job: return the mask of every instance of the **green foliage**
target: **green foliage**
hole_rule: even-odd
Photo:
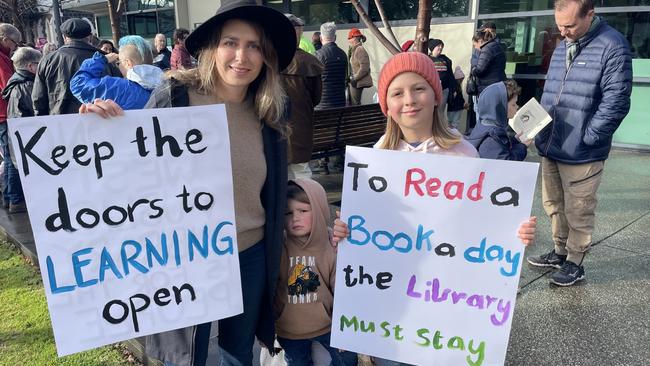
[[[23,257],[12,247],[4,241],[0,241],[0,366],[30,365],[39,366],[43,365],[70,366],[109,366],[128,365],[133,363],[126,360],[118,346],[110,346],[59,358],[57,357],[51,324],[40,274],[37,269],[25,261]]]

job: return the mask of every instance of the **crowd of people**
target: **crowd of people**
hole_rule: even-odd
[[[169,51],[165,35],[156,35],[153,45],[136,34],[120,38],[117,50],[110,40],[93,46],[90,26],[84,19],[68,19],[61,26],[66,44],[55,50],[20,47],[21,33],[11,24],[0,24],[0,143],[4,157],[3,202],[12,214],[26,210],[17,170],[12,162],[7,133],[7,118],[74,113],[96,113],[108,119],[131,109],[180,107],[224,103],[228,118],[240,267],[244,313],[218,322],[220,365],[251,365],[255,338],[274,354],[277,339],[289,365],[311,365],[311,342],[321,343],[329,352],[333,365],[356,365],[358,355],[329,347],[337,243],[348,236],[348,227],[339,219],[331,227],[325,190],[311,178],[314,110],[360,104],[364,89],[373,86],[365,36],[355,27],[348,32],[350,48],[347,53],[336,44],[336,26],[332,21],[321,25],[319,35],[310,41],[303,37],[304,20],[290,14],[283,14],[250,0],[224,1],[216,14],[192,32],[179,28],[173,33],[173,49]],[[553,53],[541,103],[555,120],[534,139],[542,161],[544,207],[552,222],[554,249],[547,254],[526,259],[531,265],[559,268],[550,281],[565,287],[585,278],[582,262],[592,240],[597,192],[613,133],[629,110],[631,86],[631,54],[625,38],[595,15],[591,0],[555,0],[556,24],[565,39]],[[388,58],[379,73],[377,99],[387,119],[386,132],[374,147],[381,149],[493,159],[524,160],[530,141],[519,141],[506,124],[516,112],[520,86],[505,77],[505,55],[493,23],[482,24],[473,38],[475,49],[468,77],[476,81],[477,91],[465,102],[462,86],[466,75],[444,55],[444,40],[430,39],[428,55],[412,51],[412,42],[402,45],[403,52]],[[146,353],[168,365],[204,365],[207,359],[211,323],[145,337]],[[308,307],[287,302],[287,295],[299,291],[317,292],[321,307]],[[536,222],[534,217],[520,225],[517,235],[526,246],[534,241]],[[476,121],[465,136],[457,130],[462,109],[476,114]],[[308,268],[292,263],[287,258],[308,255],[318,259]],[[296,279],[306,273],[317,280],[297,290]],[[593,60],[598,69],[572,66]],[[376,359],[377,365],[396,365],[393,361]]]

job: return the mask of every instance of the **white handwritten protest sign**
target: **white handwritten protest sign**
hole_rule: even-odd
[[[66,355],[122,340],[211,321],[243,312],[237,250],[229,142],[224,105],[201,107],[129,111],[122,117],[105,120],[93,114],[24,118],[9,121],[9,129],[24,190],[59,355]]]
[[[351,233],[338,250],[337,273],[332,331],[332,346],[417,365],[500,365],[504,363],[524,249],[516,234],[518,226],[530,216],[538,164],[491,160],[347,147],[343,192],[342,219],[348,223]]]

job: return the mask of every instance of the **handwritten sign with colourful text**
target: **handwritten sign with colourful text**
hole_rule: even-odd
[[[343,194],[342,219],[349,225],[350,235],[339,247],[337,263],[337,276],[332,331],[332,346],[416,365],[499,365],[504,363],[524,249],[516,233],[520,224],[528,219],[531,211],[538,164],[347,147]]]
[[[237,250],[229,141],[224,105],[200,107],[129,111],[122,117],[105,120],[95,115],[73,115],[26,118],[9,121],[9,128],[28,208],[59,356],[65,355],[127,339],[212,321],[243,312]]]

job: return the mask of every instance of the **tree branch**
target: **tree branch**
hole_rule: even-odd
[[[401,49],[400,43],[395,36],[391,26],[387,19],[381,0],[374,0],[375,4],[376,7],[378,11],[383,24],[392,40],[396,46],[397,47]]]
[[[415,49],[420,52],[427,54],[428,52],[428,40],[430,32],[431,12],[432,0],[419,0],[419,6],[418,10],[416,31],[415,38]]]
[[[378,39],[380,43],[386,47],[391,54],[396,54],[401,52],[401,49],[392,44],[379,30],[374,24],[366,12],[363,8],[358,0],[351,0],[351,4],[352,3],[364,24],[365,24],[374,36]]]

